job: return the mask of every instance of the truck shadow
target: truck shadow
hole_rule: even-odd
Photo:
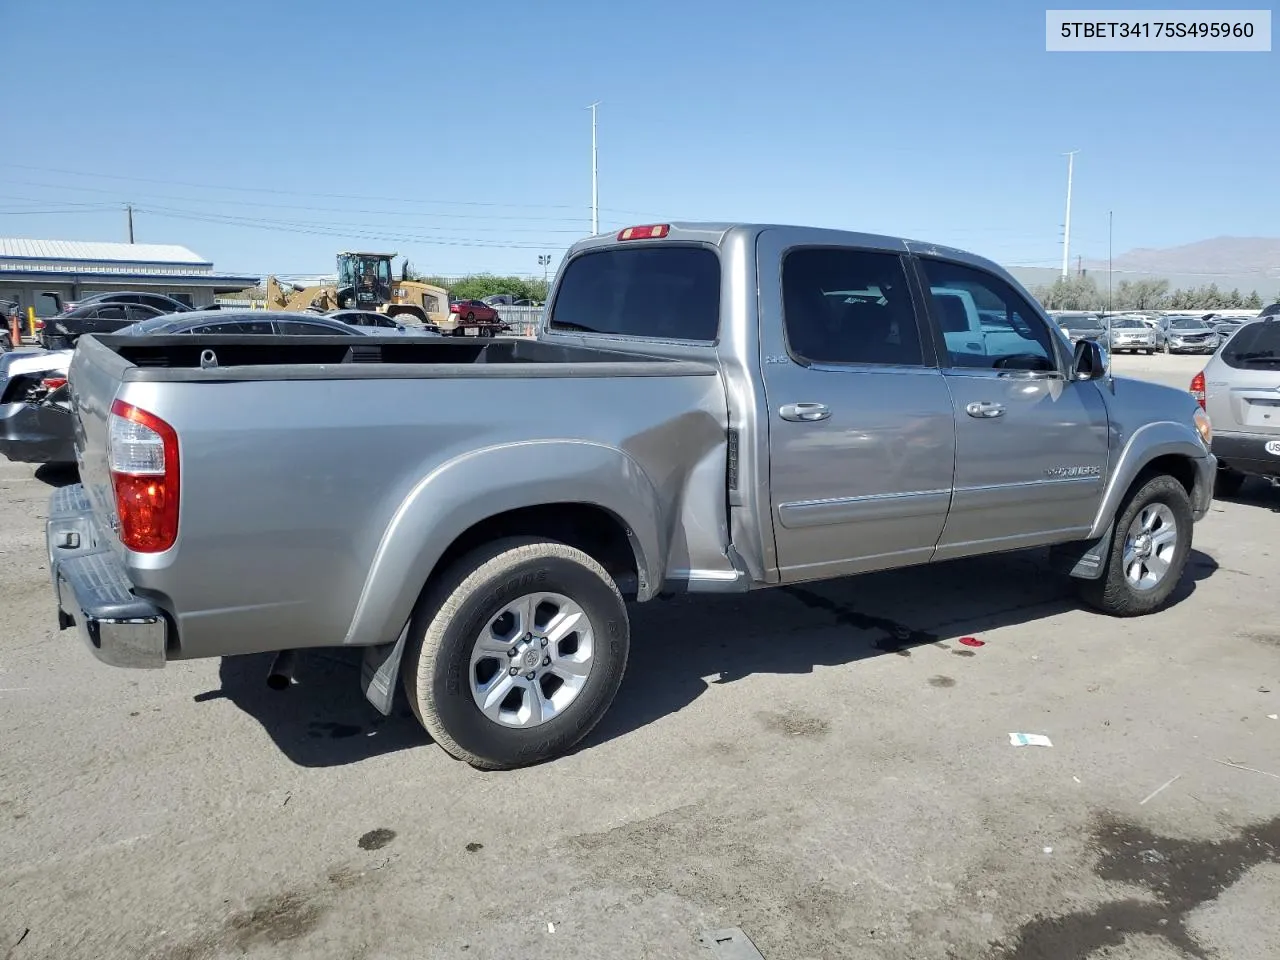
[[[274,655],[258,654],[223,658],[219,669],[220,689],[195,696],[197,702],[225,698],[258,721],[282,753],[293,763],[305,767],[339,766],[431,743],[429,737],[415,719],[401,693],[390,717],[384,717],[366,701],[360,687],[361,654],[359,650],[325,649],[298,652],[294,685],[283,691],[270,690],[265,681]]]
[[[713,683],[724,684],[758,673],[810,673],[815,667],[841,665],[876,656],[910,657],[916,648],[933,645],[961,657],[980,655],[955,638],[1036,621],[1080,606],[1069,582],[1048,570],[1044,550],[985,557],[737,596],[694,596],[632,605],[632,647],[627,676],[612,707],[580,750],[620,737],[688,706]],[[431,743],[399,692],[392,715],[384,718],[362,697],[359,650],[305,650],[298,655],[294,685],[282,692],[265,685],[271,654],[224,657],[220,669],[220,689],[197,695],[198,702],[225,698],[255,718],[290,762],[305,767],[339,766]],[[1183,580],[1170,602],[1181,603],[1219,567],[1210,556],[1193,549]]]
[[[74,464],[56,464],[46,463],[38,466],[34,472],[34,478],[51,487],[60,488],[79,482],[78,467]]]
[[[1226,498],[1217,498],[1233,503],[1264,508],[1274,513],[1280,513],[1280,488],[1262,479],[1251,477],[1246,480],[1239,493],[1234,496]]]
[[[958,657],[981,656],[975,648],[959,641],[998,628],[1025,625],[1031,630],[1043,618],[1083,607],[1068,579],[1049,570],[1044,550],[990,556],[766,591],[753,595],[685,597],[633,606],[631,656],[625,680],[610,711],[584,743],[583,750],[628,733],[688,706],[712,684],[726,684],[757,673],[810,673],[818,666],[838,666],[877,656],[911,657],[917,648],[935,647]],[[1219,567],[1216,560],[1193,548],[1183,578],[1169,604],[1182,603]]]

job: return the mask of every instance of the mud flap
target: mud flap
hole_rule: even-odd
[[[1054,545],[1050,550],[1050,565],[1056,572],[1063,573],[1078,579],[1097,580],[1103,575],[1114,532],[1114,520],[1099,538]]]
[[[390,716],[394,702],[397,679],[411,621],[406,624],[396,642],[364,648],[361,676],[361,682],[366,698],[384,716]]]

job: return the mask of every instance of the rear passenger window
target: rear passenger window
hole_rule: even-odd
[[[1224,363],[1234,368],[1274,371],[1280,367],[1280,320],[1264,320],[1243,325],[1222,347],[1220,355]]]
[[[950,367],[1053,370],[1056,364],[1048,330],[1022,298],[1000,278],[981,270],[949,262],[924,258],[920,262],[928,285],[933,315],[942,330]]]
[[[567,265],[550,314],[549,326],[551,330],[635,337],[703,341],[715,341],[719,329],[720,269],[717,254],[708,248],[687,246],[640,246],[610,249],[579,256]]]
[[[919,327],[901,258],[897,254],[825,248],[791,250],[784,258],[782,272],[785,335],[791,355],[802,362],[923,366],[924,362]]]

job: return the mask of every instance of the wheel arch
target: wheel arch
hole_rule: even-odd
[[[1138,484],[1157,472],[1174,476],[1186,489],[1193,502],[1197,502],[1204,471],[1199,466],[1209,455],[1192,426],[1171,421],[1161,421],[1144,425],[1136,430],[1125,445],[1112,470],[1091,529],[1086,539],[1097,538],[1105,532],[1115,518],[1128,493]]]
[[[619,582],[620,589],[644,601],[654,595],[663,580],[668,541],[667,524],[654,485],[635,460],[621,450],[594,442],[549,440],[514,443],[469,452],[436,468],[413,487],[388,523],[370,569],[345,640],[346,644],[368,646],[385,643],[402,629],[429,583],[447,564],[490,538],[515,535],[542,536],[575,545],[597,559]]]

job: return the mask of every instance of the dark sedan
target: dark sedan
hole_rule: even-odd
[[[93,304],[108,304],[106,303],[140,305],[150,307],[158,313],[173,313],[193,310],[192,306],[173,297],[158,293],[142,291],[116,291],[90,295],[80,300],[68,302],[63,306],[62,313],[69,313],[76,309]]]
[[[132,324],[168,314],[148,305],[105,302],[94,300],[79,305],[69,311],[41,321],[41,342],[45,349],[56,350],[72,348],[79,337],[87,333],[112,333]]]
[[[69,464],[75,462],[69,392],[63,375],[41,381],[49,389],[40,399],[0,404],[0,451],[10,460],[20,462]],[[194,334],[235,334],[341,336],[362,337],[366,332],[336,320],[313,314],[255,311],[189,311],[184,313],[159,315],[113,331],[90,331],[132,336]]]

